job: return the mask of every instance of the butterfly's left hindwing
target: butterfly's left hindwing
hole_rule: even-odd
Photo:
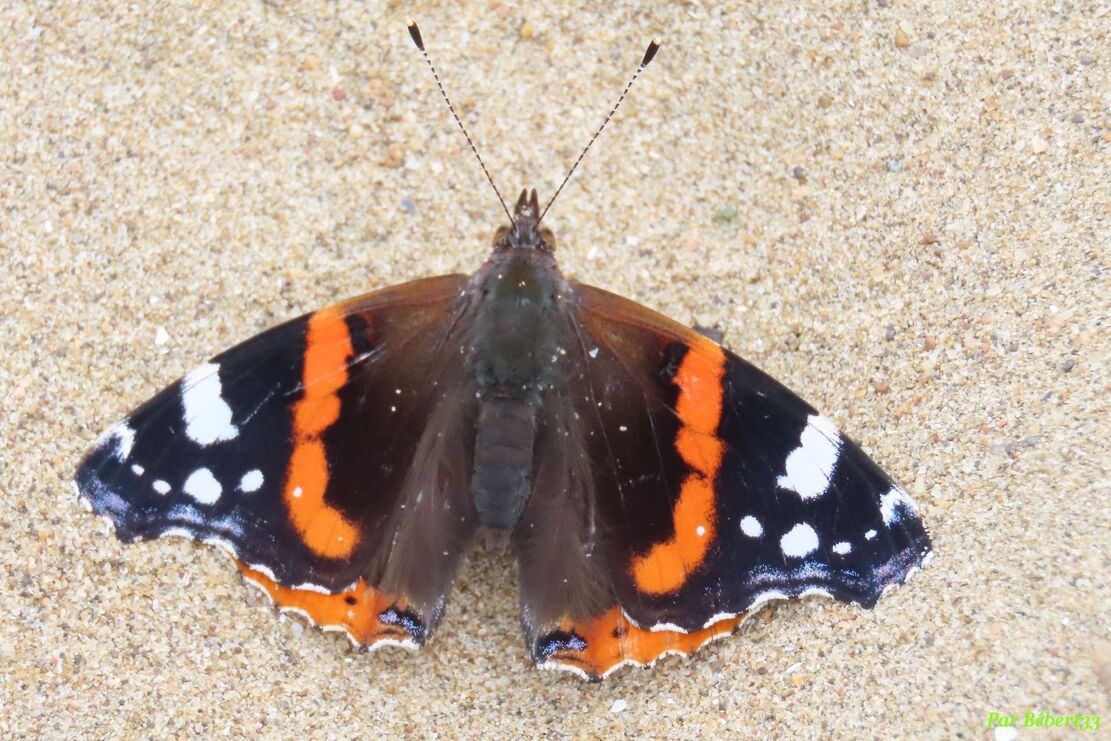
[[[570,408],[553,407],[551,424],[563,422],[569,445],[541,450],[539,462],[577,484],[560,513],[577,512],[578,528],[549,529],[543,517],[523,518],[518,536],[526,633],[536,663],[597,678],[626,663],[646,664],[669,652],[688,653],[711,639],[731,633],[756,607],[769,600],[820,594],[871,607],[886,588],[898,584],[929,555],[929,540],[908,496],[828,420],[778,382],[705,337],[625,299],[578,284],[576,371]],[[526,572],[559,572],[568,588],[527,591]],[[534,499],[544,492],[538,479]]]
[[[447,351],[465,303],[460,299],[464,277],[446,276],[373,293],[287,322],[213,358],[145,403],[108,431],[77,469],[79,494],[113,523],[121,540],[146,539],[175,534],[219,545],[239,562],[242,573],[264,588],[279,606],[303,613],[319,625],[345,631],[361,646],[386,642],[422,644],[439,620],[444,598],[475,523],[465,487],[470,463],[465,430],[473,415],[457,352]]]

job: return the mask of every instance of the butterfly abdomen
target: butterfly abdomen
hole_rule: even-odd
[[[515,525],[531,491],[531,474],[533,463],[533,449],[536,431],[536,405],[528,400],[491,398],[481,403],[478,419],[475,446],[472,488],[481,526],[508,530]]]

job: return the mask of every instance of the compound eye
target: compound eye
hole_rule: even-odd
[[[542,246],[546,250],[550,252],[554,252],[556,248],[556,242],[553,234],[551,230],[543,227],[540,228],[539,233]]]

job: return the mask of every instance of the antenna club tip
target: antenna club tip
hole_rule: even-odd
[[[423,52],[425,49],[420,30],[415,20],[411,18],[407,18],[406,23],[411,38],[419,50]]]
[[[645,53],[640,65],[642,68],[648,65],[652,61],[662,44],[662,39],[659,37],[654,37],[651,41]]]

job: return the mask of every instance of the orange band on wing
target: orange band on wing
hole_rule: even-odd
[[[320,437],[338,418],[341,404],[337,394],[348,379],[348,364],[354,353],[348,328],[343,314],[333,306],[315,313],[308,318],[302,380],[305,395],[293,407],[293,449],[287,471],[284,495],[292,523],[307,547],[321,557],[342,558],[351,554],[359,540],[358,531],[339,510],[327,504],[325,498],[330,471],[324,444]]]
[[[748,615],[743,614],[716,622],[706,628],[688,633],[667,630],[653,631],[635,626],[624,615],[620,608],[616,606],[601,616],[587,621],[575,622],[565,617],[558,629],[565,633],[573,633],[585,643],[583,648],[561,647],[540,662],[562,665],[582,670],[591,678],[598,678],[627,660],[642,665],[651,663],[665,653],[674,652],[687,655],[713,639],[734,632]]]
[[[678,431],[675,446],[681,458],[692,470],[685,478],[672,513],[674,534],[671,539],[655,544],[645,556],[633,559],[632,574],[637,588],[646,593],[661,594],[673,591],[682,586],[688,574],[702,563],[715,534],[716,512],[714,481],[722,460],[724,445],[716,435],[722,412],[725,356],[723,350],[714,343],[704,339],[691,345],[673,379],[673,383],[680,388],[675,410],[683,426]]]
[[[367,646],[383,641],[390,640],[402,643],[410,643],[414,638],[402,624],[383,624],[379,616],[390,607],[397,605],[397,600],[370,587],[361,579],[349,590],[335,594],[326,594],[311,590],[282,587],[265,575],[236,560],[237,568],[243,576],[260,585],[279,608],[297,611],[308,617],[317,627],[324,628],[343,629],[358,645]]]

